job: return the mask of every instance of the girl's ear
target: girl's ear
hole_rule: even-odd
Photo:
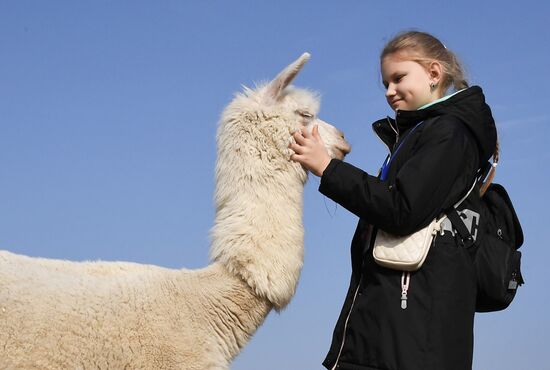
[[[431,80],[436,86],[439,85],[442,80],[443,76],[443,68],[441,64],[437,61],[432,61],[429,66],[428,71],[429,76]]]

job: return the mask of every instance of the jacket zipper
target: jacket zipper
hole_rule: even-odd
[[[331,370],[335,370],[338,366],[338,361],[340,361],[340,356],[342,355],[342,351],[346,342],[346,332],[348,328],[348,322],[350,317],[353,310],[353,306],[355,305],[355,300],[357,299],[357,295],[361,287],[361,283],[363,280],[363,273],[359,277],[359,282],[356,289],[351,302],[351,306],[346,317],[346,321],[344,323],[344,331],[342,334],[342,342],[340,345],[340,349],[338,352],[338,356],[336,356],[336,360]],[[396,130],[392,125],[388,116],[386,119],[391,128],[395,133],[396,137],[395,142],[396,144],[399,140],[399,129]],[[390,148],[378,134],[374,128],[372,128],[375,135],[388,149],[391,155],[392,148]],[[372,236],[372,230],[371,232],[371,238]],[[363,268],[361,266],[361,271]]]
[[[351,306],[346,318],[343,332],[341,346],[334,365],[331,369],[331,370],[335,370],[338,366],[338,362],[342,352],[344,346],[348,322],[352,312],[355,301],[361,285],[362,278],[362,274],[361,273],[359,282],[353,298]]]
[[[395,142],[396,144],[399,140],[399,127],[397,123],[397,113],[396,116],[395,121],[396,125],[395,129],[391,124],[389,117],[386,118],[388,123],[392,129],[396,134],[396,138]],[[395,143],[394,146],[395,148]]]
[[[346,333],[347,329],[348,322],[352,312],[359,290],[361,286],[362,278],[362,273],[360,276],[358,285],[355,291],[353,299],[345,321],[344,326],[340,348],[334,365],[330,370],[334,370],[338,367],[338,363],[345,344]],[[388,116],[387,121],[392,130],[396,133],[396,144],[399,139],[399,131],[394,128],[391,124]],[[386,143],[382,140],[376,131],[373,126],[373,128],[376,138],[377,136],[381,142],[387,147]],[[388,147],[390,154],[391,156],[391,148]]]
[[[399,130],[393,127],[389,118],[387,116],[386,120],[389,126],[396,135],[396,138],[394,143],[392,147],[388,146],[388,144],[382,140],[382,139],[379,135],[374,126],[372,128],[375,135],[382,143],[385,147],[387,147],[390,154],[391,156],[392,151],[399,140]]]

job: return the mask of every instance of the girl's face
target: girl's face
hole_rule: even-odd
[[[408,60],[391,54],[384,57],[381,64],[381,70],[383,82],[386,89],[386,98],[389,105],[394,111],[401,110],[415,110],[424,105],[436,100],[440,97],[437,89],[432,90],[430,86],[431,82],[436,84],[440,81],[436,73],[435,79],[433,71],[428,72],[422,65],[414,61]]]

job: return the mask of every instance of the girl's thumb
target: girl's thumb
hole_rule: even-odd
[[[320,126],[316,125],[313,127],[312,134],[316,139],[320,139],[319,131],[319,127]]]

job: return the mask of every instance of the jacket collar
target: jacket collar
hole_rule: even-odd
[[[388,117],[375,121],[372,125],[373,129],[377,136],[381,139],[391,152],[395,144],[399,139],[402,134],[423,120],[441,115],[447,112],[449,107],[474,95],[482,93],[480,86],[473,86],[459,91],[422,109],[410,111],[408,110],[398,110],[394,118]]]

